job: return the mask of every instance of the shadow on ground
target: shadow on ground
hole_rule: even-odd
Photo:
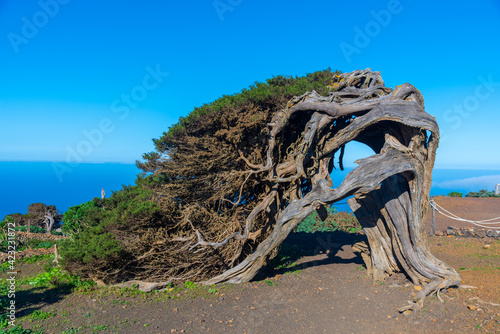
[[[361,241],[367,241],[366,236],[358,233],[349,233],[341,231],[334,232],[298,233],[291,233],[279,248],[277,255],[273,258],[269,260],[267,265],[263,267],[254,279],[254,281],[258,281],[270,278],[275,276],[293,272],[307,268],[312,267],[332,264],[351,263],[365,265],[359,253],[352,253],[351,246],[355,243]]]
[[[33,288],[26,290],[21,290],[16,292],[16,299],[19,303],[16,305],[17,311],[16,317],[21,318],[29,315],[47,305],[55,304],[63,299],[67,295],[72,293],[74,286],[70,284],[62,284],[52,288],[47,289]]]

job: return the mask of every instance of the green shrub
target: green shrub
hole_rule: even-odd
[[[46,231],[45,229],[35,225],[36,226],[30,226],[30,233],[46,233]],[[16,226],[14,229],[14,230],[23,232],[27,232],[28,230],[28,226],[26,225],[24,226]]]
[[[451,192],[446,196],[451,197],[463,197],[463,193],[454,191]]]
[[[53,246],[57,242],[55,241],[46,241],[35,239],[30,239],[29,242],[29,246],[34,249],[41,248],[49,248]]]
[[[246,131],[242,136],[226,137],[235,148],[243,138],[262,140],[267,136],[267,118],[271,119],[272,115],[286,106],[290,99],[313,90],[324,96],[336,88],[328,84],[334,83],[336,73],[328,69],[300,77],[284,76],[277,76],[263,82],[258,82],[237,94],[223,96],[215,101],[194,109],[189,115],[180,118],[178,123],[169,128],[168,132],[154,142],[157,151],[144,154],[143,161],[136,164],[146,173],[137,177],[136,186],[125,187],[106,199],[95,198],[91,201],[70,208],[64,215],[63,231],[73,237],[59,244],[63,267],[72,273],[84,277],[92,276],[110,281],[122,279],[125,275],[138,276],[145,271],[151,274],[151,267],[157,267],[159,272],[165,269],[162,263],[182,261],[187,263],[191,260],[177,258],[177,252],[162,254],[168,261],[151,257],[138,259],[141,255],[150,251],[155,239],[167,241],[176,236],[183,237],[191,232],[180,226],[179,221],[184,215],[187,206],[193,206],[192,214],[196,215],[203,210],[196,209],[196,203],[214,213],[226,211],[221,204],[207,203],[198,200],[207,196],[212,190],[205,186],[215,180],[211,187],[225,187],[223,180],[211,178],[228,166],[218,166],[215,160],[208,169],[204,167],[191,174],[178,173],[174,168],[158,168],[168,166],[163,159],[174,159],[176,144],[187,133],[195,133],[199,127],[201,134],[219,130],[225,115],[230,116],[225,126],[233,127],[240,114],[249,111],[256,124],[243,122],[242,128]],[[204,173],[210,169],[210,178],[204,178]],[[215,142],[224,143],[222,137]],[[174,269],[184,271],[191,268]],[[160,247],[170,247],[169,243],[166,244]],[[152,175],[145,175],[149,172],[156,172]],[[213,205],[221,205],[218,210]],[[196,218],[200,223],[204,218]],[[258,138],[253,134],[257,130]],[[245,145],[251,144],[245,139]],[[331,222],[336,230],[336,223]],[[320,225],[319,230],[326,228]],[[149,189],[155,188],[155,193]]]
[[[124,186],[121,191],[114,192],[110,198],[103,199],[97,198],[89,202],[70,208],[65,214],[64,219],[63,230],[73,236],[71,239],[67,239],[60,242],[60,251],[63,266],[74,274],[81,276],[86,276],[96,269],[95,264],[99,263],[102,269],[118,266],[127,260],[127,255],[123,249],[120,241],[116,239],[114,234],[109,231],[113,229],[121,229],[131,225],[136,226],[139,221],[154,219],[159,209],[158,205],[150,200],[153,192],[141,186]]]
[[[316,211],[315,211],[305,218],[302,222],[298,224],[294,231],[297,232],[311,233],[320,232],[331,232],[339,230],[351,233],[361,230],[360,224],[352,213],[342,212],[337,211],[336,206],[327,208],[328,217],[323,222],[321,219]]]
[[[496,194],[492,191],[488,191],[483,189],[478,192],[471,192],[467,193],[465,197],[482,198],[499,198],[500,196],[500,195],[494,195]]]
[[[62,230],[66,233],[71,235],[78,232],[82,229],[89,225],[93,225],[96,219],[100,216],[102,209],[95,200],[94,200],[71,207],[64,213]]]

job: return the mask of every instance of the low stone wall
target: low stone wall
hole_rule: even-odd
[[[449,226],[446,231],[437,231],[435,236],[450,236],[463,237],[486,238],[486,237],[493,238],[500,238],[500,230],[496,230],[490,229],[466,227],[461,228],[457,227]]]
[[[15,260],[20,260],[26,257],[29,257],[37,255],[54,254],[55,252],[55,246],[49,248],[27,249],[22,251],[16,252],[15,256]],[[6,253],[0,252],[0,264],[8,260],[10,256]]]
[[[16,231],[15,234],[16,232],[17,241],[21,243],[25,242],[29,239],[35,239],[45,241],[58,241],[67,238],[67,237],[57,235],[41,233],[30,233],[26,232]]]

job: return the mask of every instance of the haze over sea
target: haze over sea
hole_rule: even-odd
[[[26,213],[28,204],[40,202],[50,205],[55,205],[62,213],[72,206],[80,204],[100,195],[103,187],[108,198],[115,191],[122,189],[122,185],[134,185],[137,174],[141,172],[134,164],[100,163],[84,163],[76,165],[72,170],[65,173],[59,178],[54,170],[54,163],[48,162],[0,162],[0,185],[1,189],[0,206],[0,219],[8,214],[17,212]],[[481,189],[494,190],[495,184],[500,183],[500,170],[458,169],[435,169],[433,175],[433,183],[430,195],[440,195],[447,194],[452,191],[458,191],[465,194],[470,191],[477,191]],[[344,172],[335,169],[332,174],[334,186],[338,186],[352,168],[346,168]],[[334,204],[340,210],[350,211],[346,204]]]

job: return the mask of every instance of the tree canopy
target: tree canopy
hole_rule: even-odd
[[[221,282],[243,282],[251,279],[296,225],[315,210],[323,210],[325,206],[354,195],[348,202],[368,236],[371,262],[366,264],[375,277],[380,278],[398,271],[403,272],[415,283],[425,286],[417,297],[419,304],[430,293],[460,283],[460,278],[454,270],[432,256],[428,247],[423,226],[439,132],[435,118],[425,112],[421,93],[409,83],[391,89],[385,86],[379,72],[369,70],[340,73],[329,69],[300,77],[278,76],[196,109],[154,141],[156,150],[146,154],[137,165],[145,172],[136,181],[137,185],[115,193],[108,199],[95,199],[84,208],[74,209],[68,219],[85,225],[61,250],[65,266],[72,272],[110,283],[133,279],[153,282],[200,281],[209,284]],[[351,141],[365,143],[375,154],[358,161],[359,166],[349,173],[339,187],[334,188],[330,175],[334,167],[342,169],[345,145]]]

